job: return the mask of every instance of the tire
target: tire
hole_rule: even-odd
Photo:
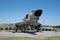
[[[37,32],[39,32],[40,31],[37,27]]]
[[[17,29],[15,29],[15,32],[17,32]]]

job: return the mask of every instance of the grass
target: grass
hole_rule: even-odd
[[[15,38],[5,38],[2,40],[38,40],[33,38],[21,37],[17,37]]]
[[[57,36],[53,37],[49,37],[46,39],[44,40],[60,40],[60,36]]]
[[[5,38],[1,40],[40,40],[38,39],[33,38],[23,37],[17,37],[13,38]],[[60,36],[56,36],[54,37],[49,37],[45,39],[42,40],[60,40]]]

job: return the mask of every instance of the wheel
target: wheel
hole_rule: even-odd
[[[41,30],[37,29],[37,33],[38,32]]]
[[[36,31],[39,32],[40,31],[38,26],[35,26]]]
[[[36,28],[38,33],[40,30],[41,24],[39,24]]]
[[[15,29],[15,32],[17,32],[17,29]]]

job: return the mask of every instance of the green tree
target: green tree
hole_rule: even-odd
[[[41,30],[44,31],[44,28]]]
[[[5,30],[8,30],[8,27],[6,27]]]
[[[9,29],[10,30],[12,30],[11,26]]]
[[[3,30],[3,28],[0,29]]]
[[[48,29],[45,29],[45,31],[48,31]]]
[[[51,29],[48,30],[51,31]]]

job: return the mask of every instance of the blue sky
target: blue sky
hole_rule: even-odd
[[[12,23],[21,22],[22,20],[25,16],[27,14],[33,10],[40,9],[44,10],[43,11],[43,13],[40,18],[39,21],[41,24],[50,25],[60,25],[60,0],[0,0],[0,24],[3,23]]]

